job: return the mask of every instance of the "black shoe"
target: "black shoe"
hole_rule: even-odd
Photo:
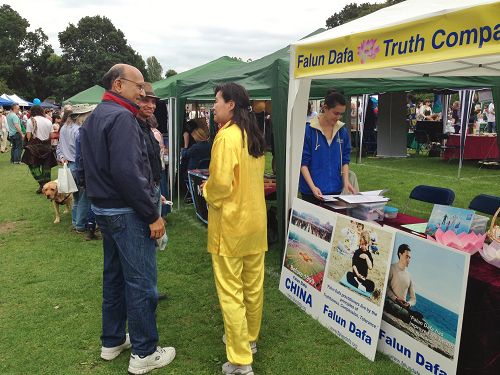
[[[167,297],[166,293],[158,293],[158,301],[165,300],[167,299]]]
[[[87,241],[94,240],[98,240],[101,238],[96,234],[95,229],[89,229],[86,234],[85,236],[85,240]]]

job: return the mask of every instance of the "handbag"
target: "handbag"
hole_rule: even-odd
[[[59,193],[67,193],[65,194],[76,192],[78,191],[78,189],[75,182],[71,172],[67,166],[67,163],[64,163],[62,168],[58,168],[58,178],[57,185]]]

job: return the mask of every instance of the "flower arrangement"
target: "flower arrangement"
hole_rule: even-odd
[[[435,233],[435,238],[428,235],[427,238],[431,240],[439,243],[468,253],[473,254],[482,249],[487,234],[476,234],[473,232],[467,233],[463,232],[458,234],[451,230],[443,231],[439,227]]]

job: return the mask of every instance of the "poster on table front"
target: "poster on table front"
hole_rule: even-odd
[[[394,231],[377,225],[342,215],[336,213],[337,217],[332,240],[332,244],[326,268],[322,291],[323,297],[323,303],[318,316],[319,322],[325,326],[347,343],[371,360],[375,358],[382,315],[384,298],[386,291],[386,284],[392,253],[394,237]]]
[[[290,221],[280,281],[280,291],[307,313],[316,318],[322,305],[322,290],[325,268],[331,245],[332,236],[335,223],[335,214],[325,209],[296,198],[293,204]]]
[[[460,343],[460,337],[466,293],[468,271],[470,258],[469,254],[445,247],[431,241],[398,231],[396,234],[382,322],[379,338],[378,349],[391,357],[394,361],[416,373],[442,375],[456,373]]]

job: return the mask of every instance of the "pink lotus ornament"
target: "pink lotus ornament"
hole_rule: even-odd
[[[474,232],[468,233],[463,232],[457,235],[456,233],[450,230],[443,232],[439,227],[435,234],[435,238],[428,235],[427,238],[431,240],[439,243],[471,254],[471,255],[475,253],[482,248],[487,234],[475,234]]]
[[[489,245],[485,243],[482,248],[479,251],[480,254],[485,261],[493,265],[498,268],[500,268],[500,243],[495,241],[494,241]]]
[[[380,47],[376,44],[376,39],[371,39],[367,40],[363,40],[361,44],[357,47],[357,54],[360,58],[361,64],[364,64],[368,58],[373,59],[374,59],[379,52],[380,51]]]

